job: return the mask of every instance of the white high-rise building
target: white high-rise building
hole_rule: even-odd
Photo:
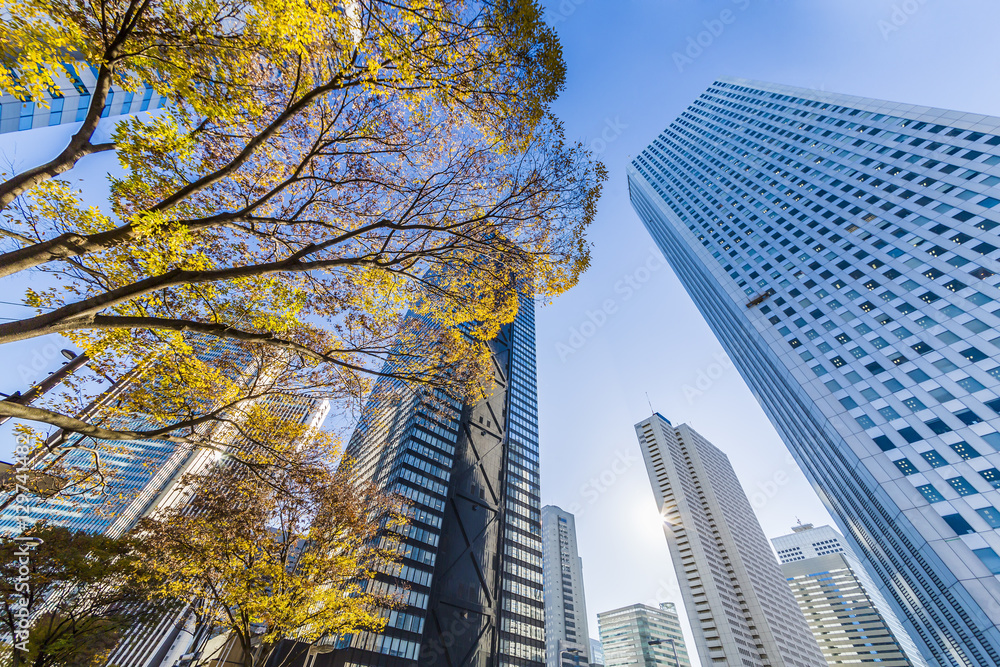
[[[748,500],[726,455],[685,424],[676,428],[658,412],[635,426],[650,480],[664,524],[664,530],[702,664],[715,666],[766,667],[823,667],[827,664],[784,578]],[[611,650],[605,641],[606,656]]]
[[[77,62],[69,68],[68,76],[56,75],[54,88],[44,93],[45,102],[41,104],[29,101],[22,101],[15,96],[4,93],[0,95],[0,134],[84,121],[90,106],[92,94],[97,82],[97,68],[83,62]],[[143,83],[138,91],[127,91],[117,85],[112,85],[108,93],[101,118],[114,117],[159,109],[165,105],[167,100],[155,91],[150,85]]]
[[[949,667],[1000,665],[1000,335],[1000,118],[725,77],[715,82],[634,159],[627,170],[632,205],[851,544],[928,659]]]
[[[549,505],[542,508],[541,516],[543,557],[543,579],[545,610],[546,666],[553,667],[588,665],[590,661],[590,642],[582,570],[582,561],[578,553],[574,515],[556,506]]]
[[[792,527],[793,533],[772,539],[782,565],[782,570],[828,663],[834,665],[877,661],[881,667],[928,667],[896,616],[842,536],[830,526],[814,527],[811,523]]]

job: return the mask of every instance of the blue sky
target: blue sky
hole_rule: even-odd
[[[588,142],[611,171],[591,235],[594,244],[593,265],[578,287],[538,312],[538,356],[543,502],[576,512],[592,637],[597,635],[596,612],[638,602],[681,601],[632,425],[656,409],[676,423],[687,422],[729,454],[769,538],[786,532],[796,521],[826,523],[829,517],[669,267],[664,262],[628,203],[624,165],[718,76],[733,75],[831,91],[1000,116],[1000,93],[995,83],[1000,65],[995,33],[1000,21],[1000,6],[985,0],[545,0],[549,18],[561,36],[568,68],[567,88],[556,106],[570,137]],[[38,339],[0,349],[0,392],[22,388],[61,362],[59,340]],[[22,167],[57,151],[73,128],[60,127],[0,136],[0,172],[13,161]],[[116,166],[112,155],[87,158],[76,171],[97,178]],[[27,282],[18,278],[0,281],[0,302],[18,302]],[[6,457],[11,443],[8,426],[0,428],[0,457]],[[0,303],[0,318],[17,316],[24,309]]]

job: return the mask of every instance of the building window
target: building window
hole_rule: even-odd
[[[917,489],[929,503],[935,503],[944,501],[944,497],[936,490],[934,486],[930,484],[927,484],[917,487]]]
[[[976,532],[967,521],[959,514],[950,514],[942,517],[949,526],[954,530],[956,534],[961,535],[968,534]]]
[[[962,476],[958,476],[946,480],[960,496],[966,496],[978,493],[974,487]]]

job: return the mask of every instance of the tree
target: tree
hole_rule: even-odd
[[[2,647],[14,666],[51,667],[97,665],[106,657],[124,631],[134,623],[156,613],[158,606],[150,597],[157,584],[155,572],[142,567],[140,555],[142,544],[133,538],[115,539],[81,532],[73,533],[64,528],[36,525],[18,539],[0,538],[0,589],[4,634],[13,644]]]
[[[573,286],[590,261],[585,231],[593,217],[604,170],[581,145],[568,144],[549,107],[565,80],[560,47],[535,0],[421,0],[403,4],[379,0],[313,3],[302,0],[119,1],[13,0],[5,6],[12,19],[0,25],[1,87],[35,101],[67,68],[70,53],[98,67],[98,83],[84,124],[59,156],[0,183],[7,251],[0,254],[0,276],[29,270],[46,274],[51,283],[26,294],[39,315],[0,324],[0,344],[58,332],[86,350],[102,374],[119,378],[141,363],[148,378],[117,398],[117,415],[145,414],[142,428],[124,428],[104,412],[78,416],[56,401],[29,406],[0,401],[0,414],[110,441],[158,437],[202,447],[198,429],[254,401],[256,392],[311,391],[343,407],[359,400],[392,352],[396,361],[387,370],[408,381],[445,385],[455,392],[474,391],[488,369],[483,343],[514,318],[522,292],[544,301]],[[94,131],[111,85],[133,86],[147,80],[171,101],[154,119],[133,118],[119,122],[112,142],[93,144]],[[114,149],[127,175],[110,179],[110,195],[102,206],[84,206],[81,193],[57,177],[88,154]],[[236,344],[230,366],[247,353],[262,359],[280,352],[280,373],[264,367],[249,385],[212,371],[191,354],[191,334]],[[408,309],[435,323],[433,346],[403,317]],[[223,401],[206,401],[208,388],[222,386]]]
[[[388,539],[382,529],[399,529],[405,520],[404,509],[397,501],[351,479],[348,465],[331,474],[325,466],[296,466],[281,472],[271,485],[260,485],[238,466],[224,465],[192,484],[193,500],[189,506],[171,508],[143,521],[136,529],[148,546],[146,564],[162,577],[161,595],[196,608],[200,622],[228,633],[239,646],[244,667],[264,666],[278,654],[278,667],[293,663],[311,645],[323,638],[365,630],[379,630],[386,624],[378,609],[397,605],[403,592],[362,587],[361,582],[371,579],[375,571],[394,573],[398,540]],[[283,639],[295,640],[292,651],[278,651]]]

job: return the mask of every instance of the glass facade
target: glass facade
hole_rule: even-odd
[[[85,117],[90,104],[91,92],[97,82],[96,69],[84,63],[78,63],[68,77],[55,76],[56,89],[45,93],[46,103],[25,102],[12,95],[0,94],[0,134],[82,121]],[[127,91],[114,84],[109,92],[101,117],[106,118],[162,108],[168,101],[147,84],[142,84],[137,92]]]
[[[39,520],[74,530],[118,536],[130,530],[140,518],[162,503],[174,501],[174,483],[181,475],[207,469],[220,455],[212,450],[195,448],[164,440],[148,439],[129,441],[110,441],[72,435],[61,452],[45,456],[31,464],[30,469],[44,471],[55,465],[80,478],[52,499],[26,493],[22,503],[8,505],[0,509],[0,534],[17,535]],[[109,428],[121,430],[152,430],[162,425],[142,415],[102,418],[102,406],[110,405],[135,386],[148,381],[138,368],[105,393],[88,409],[86,418]],[[287,394],[272,394],[256,399],[266,406],[273,417],[318,428],[325,419],[329,408],[328,401]],[[206,363],[235,355],[240,359],[246,355],[227,340],[204,346],[196,355]],[[235,431],[221,422],[213,421],[195,429],[195,433],[222,443],[237,443]],[[94,473],[96,456],[100,459],[101,480]],[[236,420],[242,418],[234,412],[228,418]],[[8,500],[5,493],[0,502]]]
[[[599,626],[604,663],[608,667],[623,667],[640,664],[645,667],[691,667],[675,605],[669,602],[660,604],[659,608],[638,604],[598,614]]]
[[[716,81],[628,166],[632,204],[856,551],[929,657],[941,665],[1000,665],[1000,583],[994,574],[1000,539],[992,522],[1000,498],[990,479],[1000,463],[1000,296],[996,274],[1000,272],[1000,119],[736,79]]]
[[[465,404],[438,391],[413,391],[397,381],[385,378],[376,385],[346,451],[361,478],[375,482],[380,488],[400,494],[410,500],[410,524],[392,539],[398,542],[402,565],[379,575],[367,584],[388,591],[407,589],[405,607],[383,612],[389,622],[381,633],[365,632],[339,639],[335,652],[315,657],[315,665],[399,666],[417,664],[543,667],[545,658],[534,326],[533,304],[525,299],[516,320],[489,344],[496,364],[492,396],[475,404]]]

